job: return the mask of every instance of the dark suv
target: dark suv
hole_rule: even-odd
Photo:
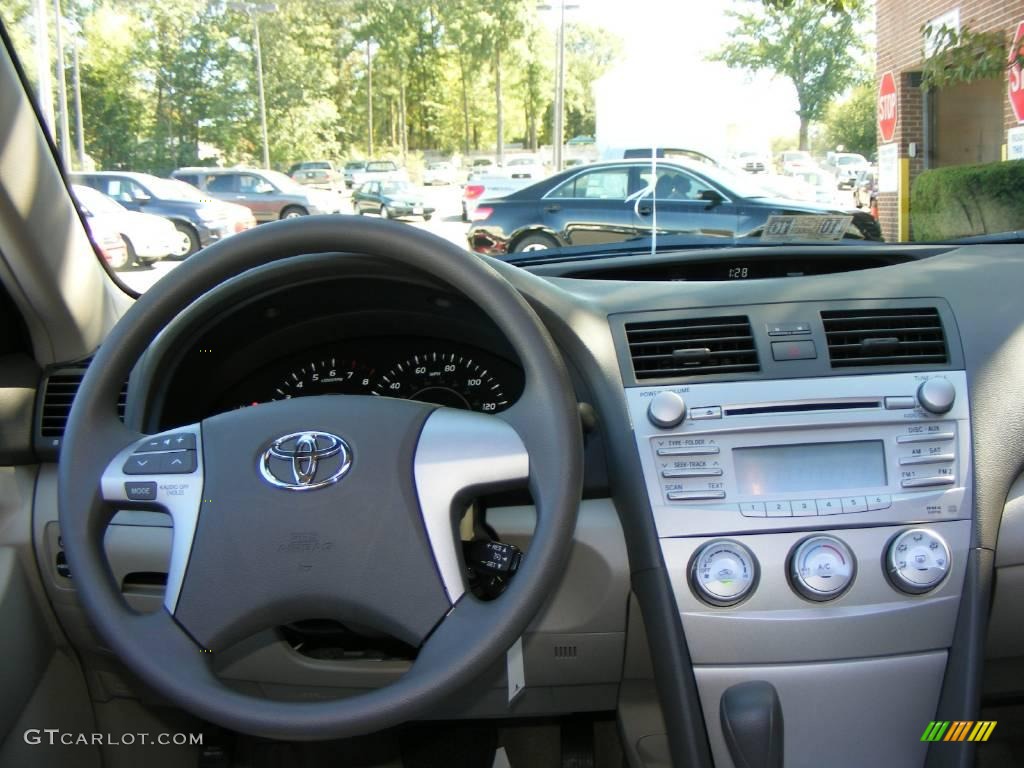
[[[180,234],[179,246],[172,256],[183,258],[214,242],[234,233],[233,215],[228,207],[206,197],[186,184],[142,173],[109,171],[71,174],[72,183],[91,187],[112,198],[130,210],[155,214],[170,219]]]

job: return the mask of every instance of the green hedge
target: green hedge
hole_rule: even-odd
[[[980,165],[951,167],[925,171],[916,178],[911,189],[911,220],[912,239],[916,241],[935,241],[975,235],[1024,229],[1024,159]]]

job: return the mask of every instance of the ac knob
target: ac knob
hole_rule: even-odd
[[[918,389],[917,396],[918,401],[924,409],[934,414],[943,414],[950,411],[955,401],[956,395],[955,387],[946,378],[930,378],[921,384]]]
[[[677,393],[670,391],[661,391],[650,401],[647,412],[650,422],[660,428],[671,428],[676,426],[685,418],[686,412],[685,400]]]

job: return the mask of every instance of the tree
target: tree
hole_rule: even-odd
[[[603,29],[582,23],[571,23],[566,26],[566,83],[565,87],[566,127],[565,138],[580,135],[594,135],[596,131],[596,109],[593,87],[594,82],[604,75],[621,54],[622,46],[621,39]]]
[[[859,29],[869,14],[865,0],[843,0],[841,8],[815,0],[766,0],[749,4],[747,10],[726,12],[737,21],[732,41],[710,57],[733,68],[751,71],[768,70],[789,79],[795,87],[799,106],[797,112],[800,122],[799,141],[801,149],[808,149],[808,129],[811,121],[822,119],[830,102],[862,76],[860,56],[867,50]]]
[[[877,145],[877,127],[875,89],[869,82],[856,86],[845,101],[831,105],[826,113],[825,122],[825,136],[830,150],[842,145],[845,151],[858,153],[869,156],[875,152]]]

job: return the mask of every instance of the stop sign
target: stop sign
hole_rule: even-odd
[[[879,85],[877,110],[879,131],[883,142],[887,143],[893,141],[898,118],[896,83],[892,72],[886,72],[882,77]]]
[[[1024,47],[1024,20],[1018,24],[1010,47],[1008,59],[1008,92],[1009,100],[1018,123],[1024,122],[1024,74],[1018,62],[1018,56]]]

